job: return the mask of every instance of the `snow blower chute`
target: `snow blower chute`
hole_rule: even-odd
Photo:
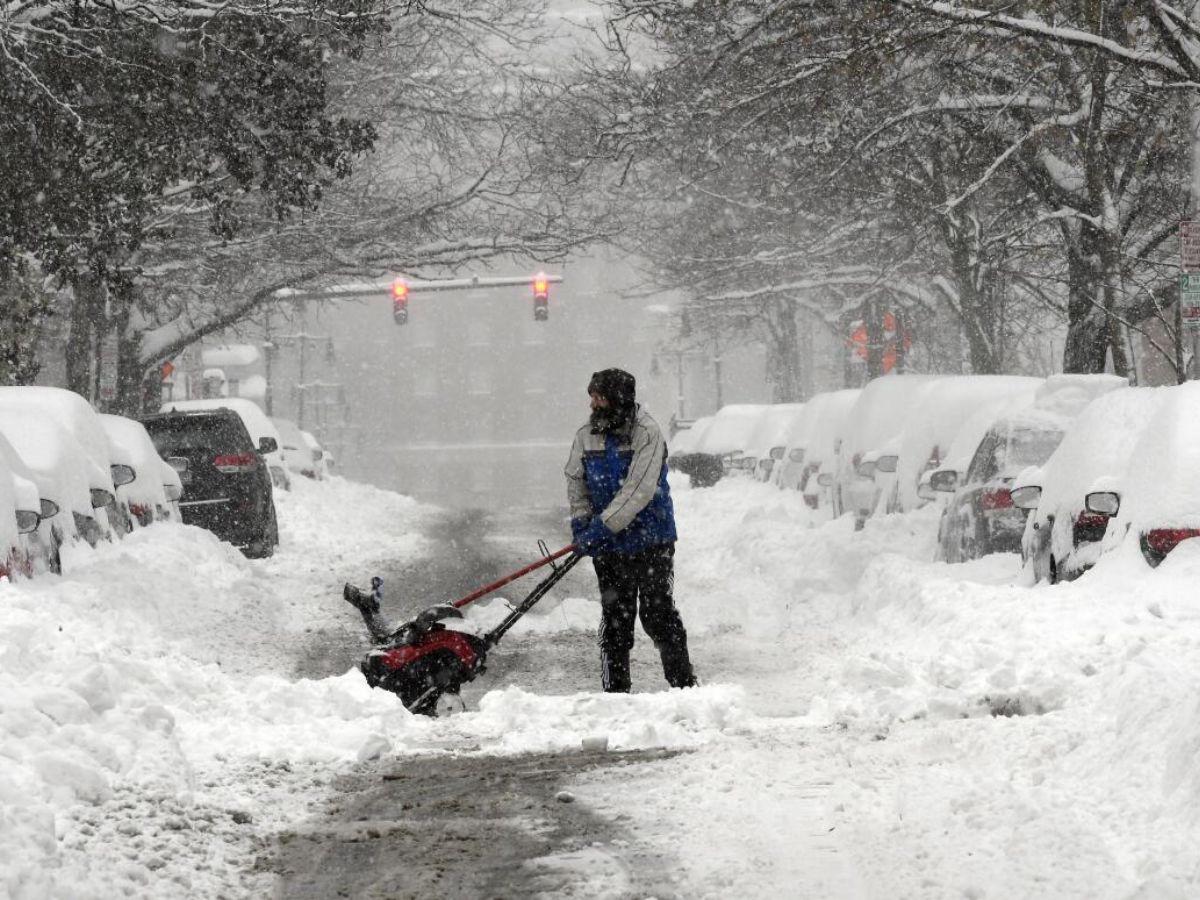
[[[410,712],[435,716],[437,703],[442,694],[457,694],[461,686],[484,671],[487,653],[515,623],[552,589],[581,558],[574,544],[550,554],[543,544],[543,558],[478,589],[455,601],[430,607],[397,628],[392,628],[379,616],[383,579],[374,576],[369,593],[347,582],[343,592],[344,598],[358,609],[378,646],[367,654],[359,665],[369,685],[395,693]],[[553,570],[494,628],[481,636],[446,628],[441,620],[462,617],[461,608],[548,564]],[[555,561],[564,557],[564,561],[556,565]]]

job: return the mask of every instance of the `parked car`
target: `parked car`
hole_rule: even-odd
[[[751,436],[760,418],[765,415],[767,404],[731,404],[723,407],[714,415],[711,422],[702,434],[698,436],[695,452],[721,457],[726,472],[743,471],[745,464],[734,462],[745,454]]]
[[[270,439],[276,448],[263,453],[273,484],[285,490],[290,489],[290,479],[282,450],[283,442],[277,429],[271,420],[255,402],[242,398],[217,398],[213,399],[170,401],[162,405],[160,412],[206,410],[225,408],[235,412],[241,419],[255,446],[262,446],[263,439]]]
[[[321,478],[321,452],[313,450],[299,427],[290,420],[279,418],[272,418],[272,422],[278,431],[281,443],[280,447],[285,465],[290,474],[315,479]]]
[[[818,501],[815,477],[823,460],[832,459],[834,454],[834,441],[859,394],[857,388],[818,394],[809,399],[797,417],[793,419],[784,438],[784,451],[782,461],[773,468],[772,481],[782,489],[799,490],[805,493],[806,501],[815,508]],[[811,478],[813,491],[806,492]]]
[[[310,432],[301,430],[301,435],[310,453],[315,476],[319,480],[324,479],[329,473],[325,458],[325,451],[315,437]]]
[[[0,578],[11,579],[18,575],[31,578],[44,554],[38,531],[40,520],[40,494],[35,484],[9,465],[8,456],[0,452]]]
[[[739,464],[757,480],[767,481],[777,460],[782,459],[784,451],[784,437],[792,421],[803,411],[803,403],[781,403],[770,405],[764,408],[750,432]]]
[[[675,434],[668,443],[668,466],[673,470],[681,472],[689,476],[692,487],[709,487],[717,483],[724,475],[724,470],[721,457],[717,455],[700,453],[696,448],[711,425],[713,417],[709,416],[696,419],[690,427]]]
[[[1013,479],[1026,468],[1043,466],[1062,440],[1069,423],[1096,397],[1129,384],[1125,379],[1106,375],[1057,375],[1047,379],[1035,392],[1033,403],[1025,409],[1007,412],[990,426],[976,448],[961,480],[957,471],[944,467],[930,476],[933,489],[955,493],[943,512],[939,527],[939,555],[948,562],[959,562],[998,552],[1020,552],[1027,511],[1014,505],[1010,489]]]
[[[860,527],[879,505],[881,491],[874,478],[874,466],[867,458],[867,454],[875,454],[875,459],[889,443],[898,438],[915,411],[924,387],[931,382],[932,375],[887,375],[873,380],[864,387],[845,421],[835,474],[834,493],[835,516],[847,511],[854,513],[856,527]]]
[[[45,528],[42,532],[51,571],[61,572],[61,547],[76,540],[84,540],[93,546],[110,535],[104,508],[116,498],[93,485],[97,479],[94,463],[75,439],[55,419],[43,414],[0,407],[0,452],[17,456],[39,491],[42,520]]]
[[[87,476],[93,500],[95,509],[93,515],[104,537],[111,537],[114,523],[124,534],[125,512],[117,500],[114,479],[125,480],[129,473],[119,470],[114,471],[105,433],[96,412],[86,400],[75,392],[53,387],[23,386],[19,387],[0,387],[0,408],[20,415],[49,417],[68,433],[87,460]]]
[[[909,511],[927,502],[917,494],[923,474],[942,465],[956,436],[969,419],[983,406],[1015,399],[1023,405],[1031,404],[1043,379],[992,375],[972,376],[946,376],[931,381],[921,388],[913,409],[900,436],[891,447],[882,449],[876,465],[876,480],[887,480],[885,485],[880,485],[887,511]],[[881,473],[895,472],[892,478],[882,479]]]
[[[110,456],[114,467],[114,481],[119,481],[117,488],[118,501],[127,512],[130,527],[134,523],[144,527],[155,521],[166,517],[168,510],[166,493],[160,466],[162,461],[148,433],[141,423],[123,416],[100,414],[99,419],[109,441]],[[129,474],[116,472],[116,466],[125,466]]]
[[[1188,382],[1162,391],[1163,397],[1141,431],[1124,471],[1118,475],[1099,478],[1090,488],[1084,504],[1089,513],[1109,516],[1109,522],[1097,555],[1109,553],[1132,541],[1147,564],[1155,568],[1182,543],[1200,536],[1200,480],[1195,475],[1200,469],[1200,382]],[[1112,421],[1112,428],[1124,427],[1120,422]]]
[[[264,456],[279,450],[274,438],[264,436],[256,446],[239,413],[223,406],[190,409],[149,416],[142,421],[157,450],[179,473],[186,497],[179,504],[184,522],[205,528],[238,547],[249,557],[265,557],[273,554],[279,539],[271,476]]]

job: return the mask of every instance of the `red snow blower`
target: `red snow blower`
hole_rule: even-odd
[[[369,685],[395,693],[411,713],[435,716],[438,701],[443,694],[457,694],[462,686],[484,671],[487,653],[513,625],[553,588],[581,558],[575,546],[570,545],[552,553],[541,543],[543,558],[449,603],[432,606],[397,628],[392,627],[379,615],[383,580],[377,576],[371,579],[371,591],[367,592],[347,582],[342,596],[358,609],[378,646],[367,654],[359,665]],[[462,617],[463,607],[546,565],[553,570],[493,629],[481,636],[446,628],[441,620]],[[567,557],[562,563],[554,564],[561,557]]]

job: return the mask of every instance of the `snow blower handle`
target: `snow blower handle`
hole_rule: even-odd
[[[535,570],[549,564],[562,557],[577,551],[577,547],[571,544],[545,557],[495,581],[449,604],[456,608],[460,608],[484,596],[493,592]]]

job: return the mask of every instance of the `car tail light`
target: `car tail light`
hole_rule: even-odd
[[[1156,554],[1161,557],[1165,556],[1181,542],[1187,539],[1200,536],[1200,529],[1194,528],[1169,528],[1167,529],[1154,529],[1145,534],[1144,540],[1147,546]]]
[[[1093,528],[1102,529],[1107,528],[1107,524],[1110,518],[1106,515],[1097,513],[1081,512],[1076,518],[1074,523],[1076,527],[1085,528]]]
[[[256,463],[256,456],[252,453],[241,453],[219,455],[213,459],[213,466],[219,471],[226,474],[251,472],[254,468]]]
[[[983,511],[987,511],[1014,508],[1011,493],[1007,488],[996,488],[983,490],[980,497],[980,505]]]
[[[131,503],[129,507],[131,514],[141,519],[146,517],[149,513],[149,509],[146,505],[135,503]]]

